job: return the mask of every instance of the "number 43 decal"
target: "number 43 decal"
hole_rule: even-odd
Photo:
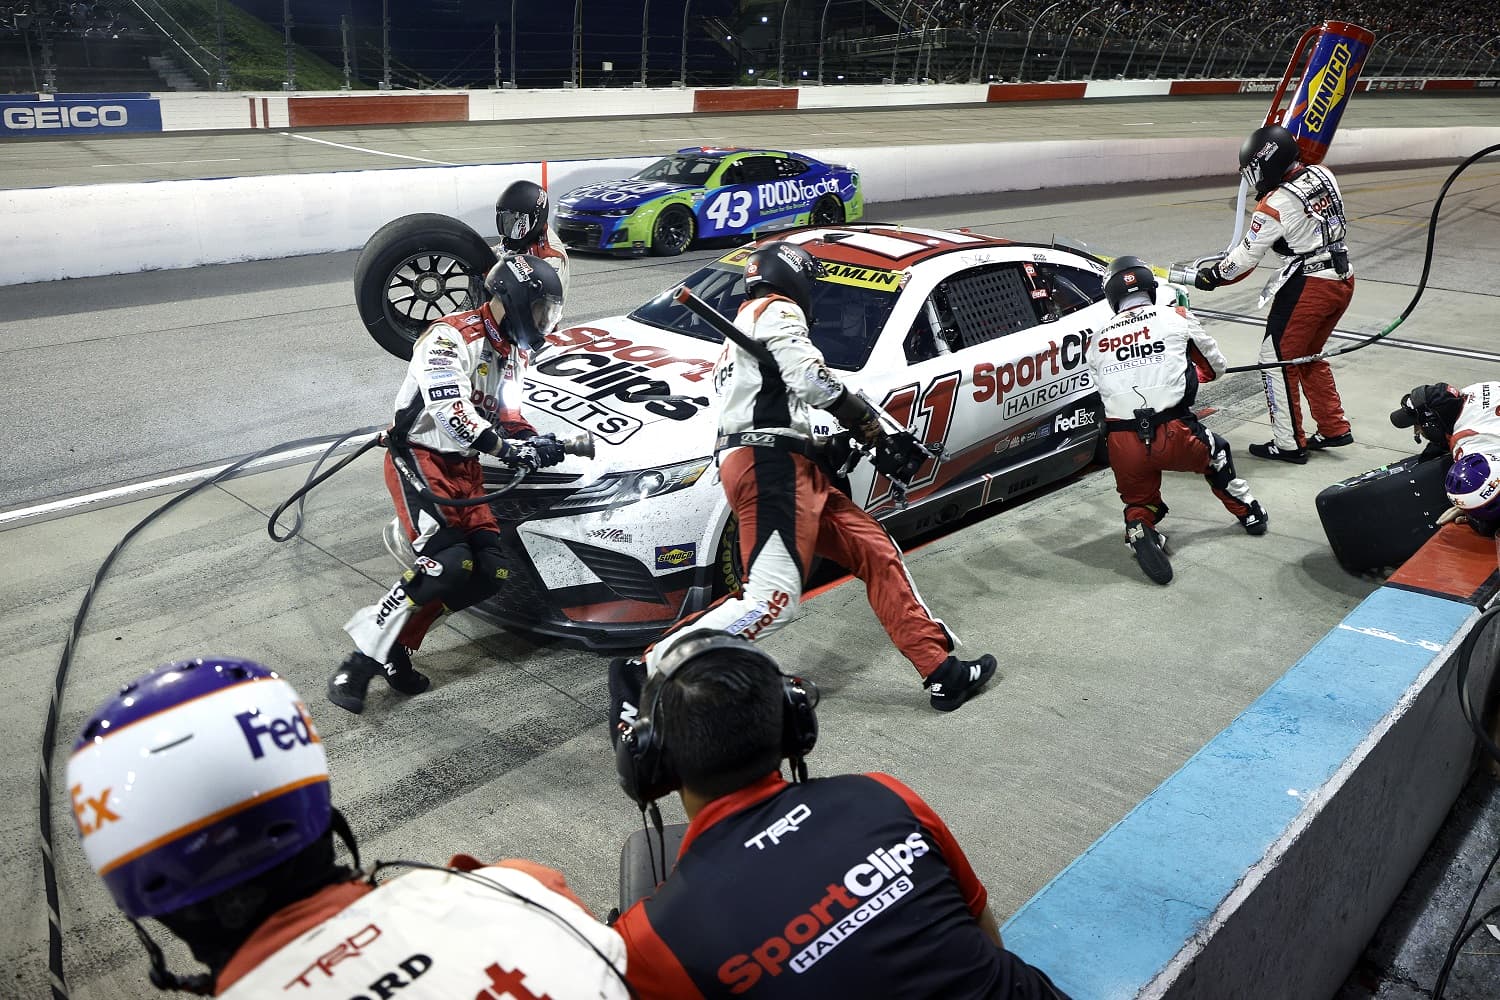
[[[954,371],[935,377],[919,395],[919,385],[915,383],[895,389],[888,393],[881,405],[897,423],[902,424],[929,446],[944,445],[951,428],[956,405],[957,391],[961,383],[961,373]],[[908,485],[912,493],[935,482],[944,457],[941,453],[938,458],[926,461]],[[892,483],[887,476],[875,475],[872,480],[870,497],[865,505],[866,509],[872,509],[890,499]],[[916,420],[919,415],[924,419],[922,429],[918,429]]]
[[[745,227],[749,221],[749,210],[753,200],[749,191],[723,191],[711,201],[703,213],[720,229],[736,229]]]

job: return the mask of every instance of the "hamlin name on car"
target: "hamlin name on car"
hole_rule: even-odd
[[[1088,340],[1086,334],[1070,333],[1034,354],[1001,364],[981,363],[973,368],[973,397],[976,402],[993,401],[1003,407],[1003,415],[1007,418],[1091,387],[1093,379],[1087,370],[1081,370]]]

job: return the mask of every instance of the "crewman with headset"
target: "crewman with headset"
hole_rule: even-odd
[[[376,872],[360,871],[355,841],[341,814],[332,807],[324,746],[305,705],[290,684],[261,664],[234,658],[204,658],[168,664],[135,680],[95,711],[83,729],[66,770],[76,824],[88,860],[139,936],[151,962],[150,980],[156,988],[247,1000],[276,996],[337,1000],[358,996],[400,997],[404,1000],[576,1000],[626,997],[624,944],[616,933],[594,920],[557,871],[520,859],[487,864],[456,854],[446,867],[396,861],[417,871],[376,883]],[[207,973],[173,974],[141,921],[153,918],[188,946]],[[353,855],[353,869],[335,860],[335,832]]]
[[[615,924],[628,949],[627,978],[641,996],[687,1000],[703,997],[827,998],[831,997],[970,998],[1057,1000],[1065,995],[1042,973],[1005,949],[984,888],[949,828],[915,792],[888,774],[862,774],[807,780],[802,760],[817,741],[816,688],[802,678],[786,676],[761,647],[721,632],[697,631],[683,637],[661,660],[641,695],[636,723],[615,730],[617,764],[623,789],[642,808],[675,789],[690,820],[674,869],[653,895],[629,908]],[[795,784],[783,780],[778,766],[790,758]]]

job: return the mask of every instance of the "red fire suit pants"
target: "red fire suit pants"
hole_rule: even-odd
[[[1204,475],[1215,495],[1235,518],[1246,516],[1253,498],[1245,481],[1236,477],[1228,443],[1224,438],[1208,430],[1190,413],[1187,417],[1170,420],[1158,426],[1149,448],[1134,429],[1110,428],[1108,443],[1109,462],[1116,481],[1117,490],[1125,507],[1125,522],[1140,520],[1154,526],[1168,511],[1161,494],[1162,472],[1167,471],[1193,472]]]
[[[841,492],[819,465],[802,454],[770,447],[741,447],[724,452],[720,467],[721,482],[738,521],[740,553],[746,576],[742,590],[675,624],[644,654],[651,670],[678,640],[700,629],[720,630],[755,640],[784,625],[798,609],[806,576],[815,556],[822,556],[844,566],[865,583],[870,605],[890,638],[924,678],[940,668],[956,643],[944,623],[933,615],[923,601],[905,567],[900,550],[879,522]]]
[[[1298,271],[1278,290],[1268,315],[1266,332],[1259,358],[1262,364],[1321,352],[1353,296],[1354,278],[1310,277]],[[1351,431],[1327,360],[1262,371],[1274,442],[1283,452],[1306,447],[1306,438],[1301,415],[1300,395],[1304,392],[1319,433],[1331,438]]]

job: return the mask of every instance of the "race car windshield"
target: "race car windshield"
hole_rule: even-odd
[[[712,158],[684,156],[669,156],[660,160],[636,174],[634,179],[660,181],[675,184],[697,186],[703,185],[720,161]]]
[[[873,287],[877,282],[858,284],[825,279],[815,283],[811,337],[830,367],[846,371],[857,371],[865,365],[900,294],[894,282],[888,287]],[[686,285],[725,316],[733,320],[745,297],[743,268],[718,262],[687,277]],[[636,309],[629,318],[654,327],[713,342],[721,342],[721,336],[695,314],[672,299],[673,288]]]

